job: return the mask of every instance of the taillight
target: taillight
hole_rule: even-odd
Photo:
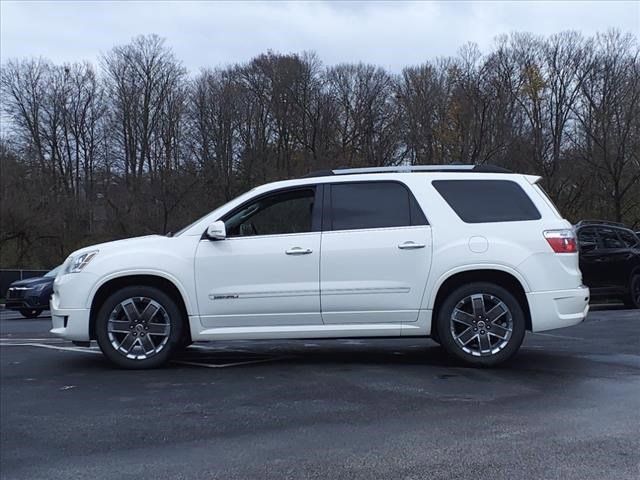
[[[574,230],[570,229],[565,229],[561,230],[548,230],[543,232],[545,238],[555,253],[575,253],[578,251],[576,238]]]

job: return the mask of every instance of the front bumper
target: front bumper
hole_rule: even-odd
[[[49,331],[55,335],[62,338],[75,341],[90,341],[89,327],[90,319],[90,309],[63,309],[59,308],[59,300],[56,294],[51,297],[50,308],[53,328]]]
[[[5,308],[9,310],[34,309],[40,309],[44,310],[49,308],[49,303],[41,303],[37,297],[28,297],[23,299],[7,299],[5,304]]]
[[[589,309],[589,289],[583,286],[575,289],[526,293],[530,309],[532,324],[532,331],[536,332],[572,326],[580,323],[585,319]]]

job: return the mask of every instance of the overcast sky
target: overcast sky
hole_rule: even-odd
[[[484,51],[491,46],[496,35],[517,31],[549,34],[569,29],[579,30],[588,35],[614,27],[639,35],[640,25],[640,1],[547,1],[395,2],[203,2],[141,1],[133,2],[97,1],[14,1],[0,0],[0,56],[2,61],[15,57],[45,56],[57,62],[95,60],[114,45],[126,43],[135,35],[155,32],[164,38],[191,72],[205,66],[221,66],[244,61],[269,49],[279,52],[316,51],[325,64],[360,61],[372,63],[397,71],[406,65],[415,64],[440,56],[454,55],[462,44],[469,41],[476,42]]]

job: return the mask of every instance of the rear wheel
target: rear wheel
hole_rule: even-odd
[[[523,340],[526,326],[524,313],[516,297],[503,287],[490,283],[479,282],[463,286],[452,292],[444,301],[439,310],[437,321],[438,331],[441,343],[448,353],[473,366],[493,366],[508,360],[517,352]]]
[[[633,274],[630,284],[629,296],[625,299],[625,305],[630,308],[640,309],[640,274]]]
[[[181,311],[171,297],[157,288],[144,286],[132,286],[121,289],[109,297],[101,307],[97,316],[95,328],[97,342],[105,356],[120,367],[132,369],[141,369],[158,367],[166,363],[174,351],[179,347],[182,337],[183,321]]]
[[[20,310],[21,315],[25,317],[26,318],[36,318],[41,314],[43,310],[41,309],[20,309],[19,312]]]

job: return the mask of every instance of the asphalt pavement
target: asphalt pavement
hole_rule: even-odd
[[[439,346],[427,339],[256,341],[227,341],[193,345],[165,369],[149,371],[124,371],[113,368],[95,347],[81,348],[49,336],[50,318],[30,320],[0,310],[0,477],[4,479],[317,479],[635,479],[640,478],[640,312],[627,310],[593,311],[582,325],[528,336],[519,354],[506,366],[493,369],[469,369],[448,358]]]

